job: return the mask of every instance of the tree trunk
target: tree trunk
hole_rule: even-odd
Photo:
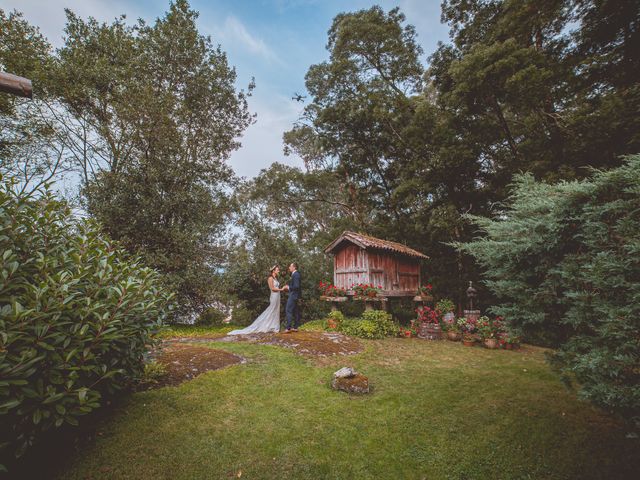
[[[27,98],[32,98],[32,84],[31,80],[11,74],[3,72],[0,72],[0,91]]]

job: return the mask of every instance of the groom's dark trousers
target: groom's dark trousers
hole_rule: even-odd
[[[286,328],[291,330],[293,322],[293,328],[298,328],[300,324],[300,318],[299,299],[301,295],[301,279],[299,271],[294,271],[288,284],[289,286],[289,294],[286,306]]]

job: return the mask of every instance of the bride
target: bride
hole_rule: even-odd
[[[279,283],[277,279],[280,268],[276,265],[271,268],[269,276],[267,280],[268,285],[271,292],[270,297],[270,303],[266,310],[260,314],[253,323],[246,328],[229,332],[228,335],[236,335],[267,332],[279,332],[280,326],[280,292],[287,290],[287,287],[279,288]]]

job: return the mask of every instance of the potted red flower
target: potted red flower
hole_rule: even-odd
[[[365,284],[361,283],[352,285],[352,289],[356,297],[360,299],[376,298],[378,294],[382,289],[381,285],[377,287],[372,284]]]
[[[427,285],[422,285],[418,287],[417,295],[421,301],[429,302],[433,300],[432,292],[433,286],[429,283],[425,284]]]
[[[321,296],[324,297],[329,298],[346,297],[346,290],[338,287],[328,282],[327,283],[320,281],[318,287],[321,293]]]
[[[440,311],[436,309],[433,309],[427,306],[417,307],[416,312],[418,315],[418,335],[420,338],[424,338],[432,340],[441,339],[442,337],[442,330],[440,324]]]

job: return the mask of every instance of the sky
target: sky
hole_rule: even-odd
[[[237,72],[237,88],[245,88],[255,78],[256,87],[248,102],[250,111],[257,114],[256,122],[246,130],[241,140],[242,147],[231,154],[230,164],[239,176],[251,178],[274,162],[297,166],[303,165],[299,157],[283,155],[282,133],[291,129],[305,105],[292,99],[295,93],[305,94],[304,77],[309,67],[328,59],[326,48],[328,30],[334,17],[339,13],[365,9],[377,4],[387,11],[398,5],[407,18],[407,23],[415,26],[419,43],[424,51],[422,61],[427,66],[427,58],[435,49],[439,41],[448,41],[448,26],[440,24],[440,0],[353,1],[325,0],[190,0],[191,7],[200,13],[197,24],[200,33],[210,36],[214,45],[220,44]],[[83,18],[91,16],[100,21],[110,22],[123,13],[132,24],[140,17],[149,23],[162,16],[169,6],[168,0],[0,0],[0,9],[21,11],[30,23],[37,26],[54,47],[62,46],[65,21],[64,9],[69,8]]]

